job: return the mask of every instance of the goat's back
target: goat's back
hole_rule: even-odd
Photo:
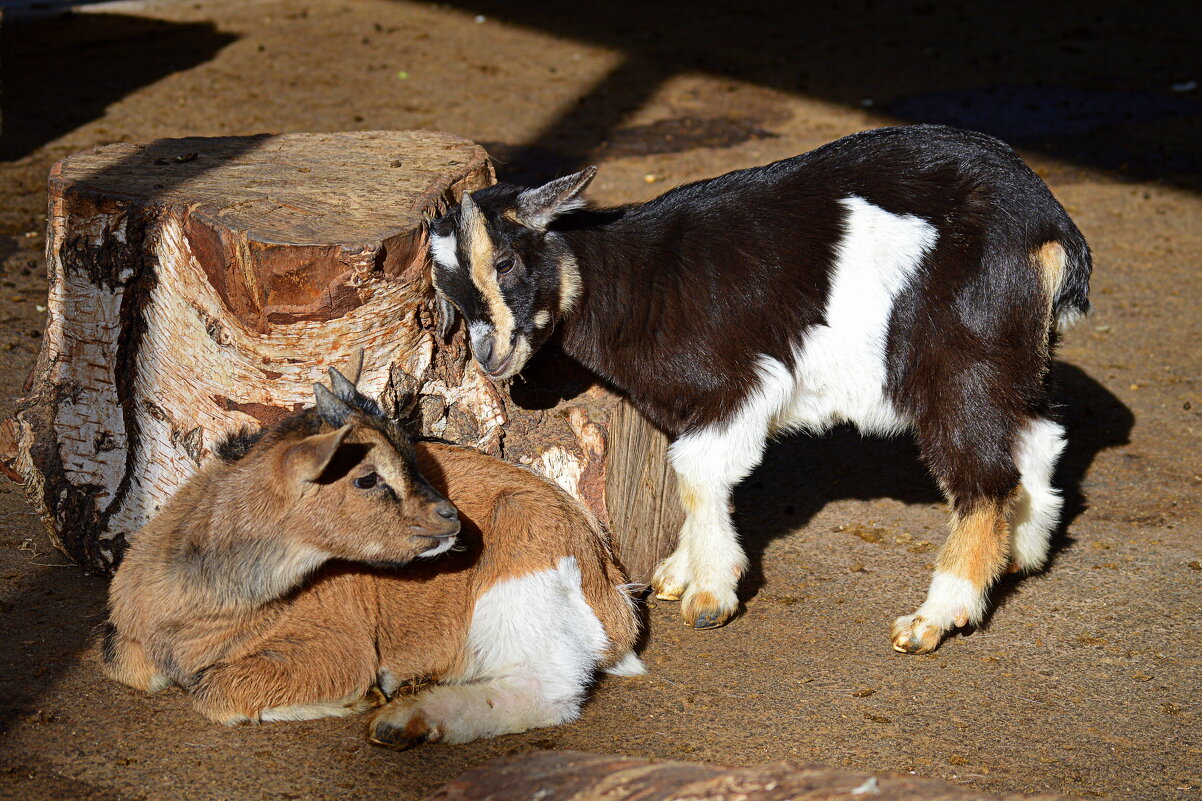
[[[381,615],[398,647],[404,639],[429,637],[429,630],[410,618],[438,613],[446,606],[449,592],[467,605],[453,610],[456,626],[470,624],[472,604],[498,582],[558,568],[562,559],[571,557],[579,568],[582,595],[599,619],[611,644],[602,668],[628,653],[637,638],[638,622],[623,587],[625,578],[595,517],[562,489],[528,470],[467,448],[435,443],[417,443],[418,467],[436,489],[450,498],[459,510],[462,527],[459,538],[460,549],[426,565],[418,563],[403,571],[403,578],[381,578]]]

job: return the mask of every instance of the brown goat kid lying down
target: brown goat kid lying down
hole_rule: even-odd
[[[529,471],[467,448],[411,440],[348,380],[331,370],[336,394],[317,385],[317,404],[262,433],[228,441],[136,536],[110,587],[110,620],[102,647],[106,674],[150,693],[176,683],[190,693],[199,712],[224,724],[350,715],[377,706],[408,681],[430,679],[437,683],[415,695],[395,698],[376,712],[369,725],[370,739],[402,749],[424,741],[462,742],[575,720],[597,669],[620,675],[640,674],[644,667],[632,651],[639,623],[604,534],[588,511],[559,488]]]

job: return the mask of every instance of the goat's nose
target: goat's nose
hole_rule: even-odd
[[[490,363],[494,348],[494,340],[490,337],[482,337],[477,340],[473,340],[473,348],[478,362],[482,365],[487,365]]]
[[[444,501],[435,506],[435,511],[438,516],[449,521],[457,518],[458,514],[456,507],[448,501]]]

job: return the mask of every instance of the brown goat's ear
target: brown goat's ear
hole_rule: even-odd
[[[517,198],[517,213],[524,225],[544,231],[554,218],[571,210],[583,207],[586,202],[579,196],[596,175],[598,168],[593,165],[579,172],[557,179],[541,186],[523,191]]]
[[[290,477],[298,483],[315,481],[321,476],[352,427],[348,424],[332,432],[310,436],[290,448],[287,455],[286,466]]]

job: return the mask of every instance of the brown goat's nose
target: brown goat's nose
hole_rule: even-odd
[[[456,507],[448,501],[444,501],[435,506],[436,515],[449,521],[458,518],[458,513]]]

